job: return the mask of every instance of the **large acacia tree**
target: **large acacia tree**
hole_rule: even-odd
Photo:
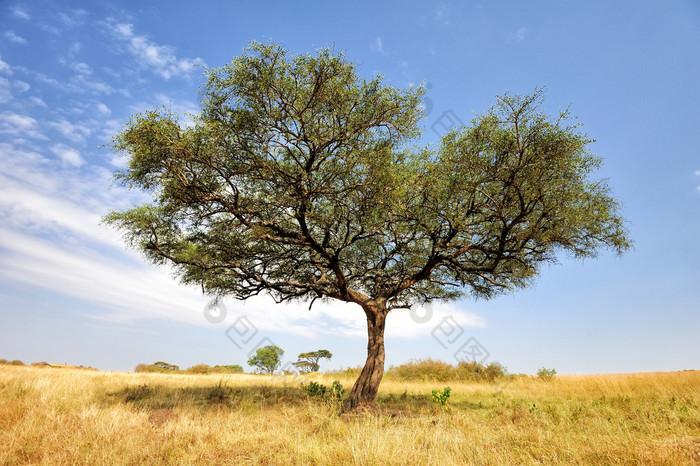
[[[113,141],[112,148],[128,155],[128,167],[116,175],[124,185],[150,192],[153,202],[110,214],[105,219],[123,231],[128,241],[156,263],[173,264],[181,282],[200,285],[208,294],[244,299],[265,291],[278,301],[332,299],[358,304],[366,316],[368,332],[367,360],[351,392],[347,407],[373,402],[384,371],[384,331],[388,312],[436,300],[450,300],[467,293],[483,298],[530,284],[542,264],[553,262],[561,251],[577,257],[592,257],[604,246],[620,253],[630,246],[618,206],[605,182],[589,178],[601,161],[586,150],[590,139],[567,123],[566,114],[552,119],[540,113],[541,91],[528,96],[501,96],[494,108],[465,127],[449,132],[438,145],[415,148],[419,130],[421,89],[401,90],[385,84],[380,76],[366,81],[343,55],[327,48],[315,54],[290,57],[281,46],[254,43],[228,65],[208,71],[201,97],[202,112],[187,126],[165,109],[135,115]]]

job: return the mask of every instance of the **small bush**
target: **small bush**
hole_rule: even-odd
[[[545,381],[549,381],[553,380],[557,372],[554,368],[550,369],[549,369],[542,367],[537,372],[537,377],[541,380]]]
[[[226,386],[223,381],[219,381],[218,385],[212,388],[207,395],[207,399],[211,402],[216,403],[227,403],[229,400],[233,391],[231,388]]]
[[[341,383],[337,380],[335,380],[330,388],[326,386],[313,381],[304,386],[302,383],[302,387],[310,397],[317,397],[321,398],[331,407],[335,414],[339,415],[342,410],[342,399],[345,391]]]
[[[22,361],[18,360],[13,360],[8,363],[11,365],[25,366],[25,365]]]
[[[213,368],[210,366],[206,364],[198,364],[187,369],[186,372],[196,374],[208,374],[213,372]]]
[[[434,403],[439,403],[446,411],[449,407],[451,393],[451,389],[449,386],[444,388],[442,392],[438,389],[432,391],[432,399]]]
[[[239,365],[217,365],[212,368],[213,373],[214,372],[219,373],[242,373],[243,371],[243,367]]]
[[[137,402],[144,399],[148,397],[152,394],[153,390],[146,384],[135,386],[128,386],[121,391],[123,395],[125,402]]]
[[[177,371],[179,370],[179,366],[165,362],[161,361],[156,362],[152,365],[165,371]]]

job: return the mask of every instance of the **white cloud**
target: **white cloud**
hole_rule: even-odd
[[[109,117],[112,113],[109,107],[103,103],[98,103],[96,107],[97,112],[102,116],[107,117]]]
[[[86,10],[80,9],[74,9],[67,13],[65,12],[59,14],[58,18],[64,25],[70,28],[73,28],[82,24],[88,13]]]
[[[524,27],[522,27],[516,31],[515,38],[516,38],[516,42],[519,42],[525,39],[526,34],[528,33],[528,29]]]
[[[188,76],[195,71],[195,66],[205,64],[201,58],[178,58],[175,53],[175,48],[167,45],[159,45],[148,40],[146,36],[135,35],[132,24],[119,23],[117,24],[112,24],[111,28],[116,37],[126,43],[130,52],[137,58],[141,66],[151,69],[162,77],[167,80],[174,76]]]
[[[44,135],[38,131],[38,127],[37,120],[29,116],[7,111],[0,113],[0,134],[4,134],[14,136],[27,137],[37,139],[47,139]]]
[[[383,55],[387,55],[387,53],[384,49],[383,42],[381,37],[377,37],[370,45],[370,50],[375,53],[378,53]]]
[[[9,80],[4,78],[0,77],[0,103],[6,103],[13,99],[13,95],[11,89],[11,84]]]
[[[72,65],[73,69],[77,71],[79,73],[88,75],[92,73],[90,66],[85,63],[75,63],[73,64]]]
[[[12,75],[12,71],[10,65],[8,64],[0,58],[0,73],[9,74],[7,75]]]
[[[15,80],[12,84],[14,88],[18,89],[20,93],[22,93],[28,91],[31,87],[29,84],[23,81],[19,80]]]
[[[55,144],[50,147],[51,152],[55,155],[59,157],[63,162],[69,165],[77,168],[81,166],[85,163],[79,152],[75,149],[71,147],[64,144]]]
[[[13,32],[15,31],[13,31],[9,30],[4,33],[4,37],[9,41],[15,44],[20,45],[27,45],[28,41],[22,37]]]
[[[695,171],[695,176],[700,176],[700,170],[696,170],[698,171]]]
[[[529,31],[527,27],[522,27],[517,30],[513,32],[509,33],[506,39],[506,43],[511,44],[516,44],[521,42],[525,40],[527,35]]]
[[[47,105],[40,97],[34,96],[32,96],[28,98],[28,99],[31,103],[37,106],[44,107],[44,108],[48,106]]]
[[[85,138],[91,134],[91,129],[84,124],[74,124],[64,119],[48,123],[48,126],[55,129],[68,139],[75,142],[82,142]]]
[[[440,3],[435,9],[434,14],[435,21],[442,27],[447,27],[450,23],[450,6],[444,3]]]
[[[12,15],[17,18],[25,20],[29,20],[32,18],[31,17],[28,13],[23,7],[19,6],[15,6],[11,8]]]

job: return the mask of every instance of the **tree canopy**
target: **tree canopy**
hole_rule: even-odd
[[[198,284],[207,293],[244,299],[265,291],[278,301],[332,299],[359,304],[367,317],[369,340],[367,362],[350,396],[350,406],[373,401],[384,370],[384,322],[389,311],[436,300],[454,299],[467,293],[484,298],[531,284],[543,264],[554,262],[561,252],[580,258],[594,257],[603,246],[621,253],[631,245],[618,206],[606,182],[590,178],[602,161],[586,149],[591,140],[564,113],[553,119],[541,112],[542,90],[523,96],[501,95],[494,107],[467,126],[450,131],[436,146],[412,147],[419,132],[421,88],[401,90],[385,84],[380,76],[368,80],[359,75],[354,64],[332,49],[291,57],[279,45],[254,43],[228,65],[208,71],[199,114],[192,125],[183,125],[168,110],[155,110],[134,116],[115,138],[112,147],[129,155],[128,166],[116,178],[131,187],[152,193],[152,202],[108,215],[105,220],[121,229],[129,242],[156,263],[172,263],[182,282]]]
[[[277,346],[273,345],[269,345],[257,349],[247,362],[251,367],[256,367],[258,371],[270,374],[274,372],[281,364],[281,358],[284,354],[284,350]]]
[[[292,364],[303,372],[317,372],[320,368],[319,359],[331,359],[333,355],[330,351],[324,349],[311,352],[300,353],[298,357],[298,361]]]

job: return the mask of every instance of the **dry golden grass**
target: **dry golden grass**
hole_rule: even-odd
[[[348,414],[337,417],[329,406],[307,396],[297,380],[245,375],[211,376],[111,373],[76,370],[9,366],[0,366],[0,464],[161,464],[170,463],[261,464],[633,464],[700,464],[700,372],[586,376],[560,376],[548,383],[524,377],[507,384],[500,393],[489,383],[382,383],[377,414]],[[454,389],[449,413],[431,403],[430,390],[448,385]],[[329,385],[333,379],[316,376],[317,380]],[[353,380],[340,380],[347,389]]]

